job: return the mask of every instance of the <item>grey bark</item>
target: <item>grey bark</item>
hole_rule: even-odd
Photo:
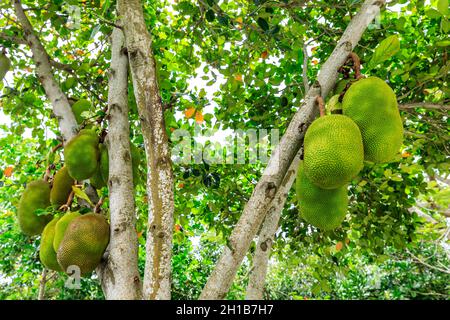
[[[65,142],[70,140],[77,133],[77,123],[66,95],[61,90],[53,75],[49,56],[39,39],[35,33],[32,26],[23,9],[19,0],[15,0],[14,5],[16,16],[23,29],[25,40],[30,47],[33,55],[33,59],[36,64],[36,71],[39,79],[43,86],[47,96],[53,107],[53,112],[57,118],[62,136]]]
[[[128,300],[141,299],[141,287],[138,266],[138,243],[135,225],[135,207],[132,165],[130,149],[128,110],[128,59],[124,49],[125,43],[123,33],[120,29],[115,28],[112,33],[111,49],[112,53],[109,80],[108,109],[109,130],[105,141],[108,149],[109,163],[109,179],[108,183],[109,193],[110,223],[110,231],[111,235],[107,258],[105,262],[98,270],[106,300]]]
[[[171,299],[171,261],[173,230],[173,223],[174,201],[173,174],[167,135],[164,120],[164,113],[159,90],[155,62],[152,50],[152,40],[145,23],[142,4],[140,0],[118,0],[118,10],[124,25],[124,30],[136,101],[138,108],[148,164],[147,188],[149,203],[149,216],[147,228],[146,260],[144,274],[143,299]]]
[[[385,1],[366,0],[362,6],[359,13],[353,18],[329,58],[323,65],[318,76],[318,81],[309,90],[299,111],[295,114],[279,144],[275,149],[263,174],[246,206],[228,241],[228,245],[224,247],[222,254],[207,282],[201,294],[199,299],[224,299],[232,283],[236,273],[246,253],[282,183],[287,171],[303,142],[304,135],[309,124],[314,118],[317,113],[315,109],[315,99],[320,94],[324,99],[333,87],[338,77],[338,70],[345,62],[349,54],[357,44],[366,28],[379,12],[379,5],[383,5]]]
[[[289,192],[296,177],[302,152],[301,149],[292,162],[289,168],[266,216],[259,232],[257,244],[252,261],[252,268],[249,277],[249,281],[246,292],[246,299],[251,300],[259,300],[263,299],[264,288],[268,265],[274,238],[279,225],[279,221]]]

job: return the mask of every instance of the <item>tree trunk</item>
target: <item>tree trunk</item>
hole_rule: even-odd
[[[137,235],[135,227],[135,211],[133,177],[130,149],[130,135],[128,115],[128,59],[124,49],[124,39],[123,32],[116,27],[113,31],[111,49],[112,53],[111,62],[109,84],[108,109],[109,130],[106,139],[109,158],[109,179],[108,183],[109,191],[110,223],[111,235],[106,262],[98,270],[106,299],[111,300],[123,299],[130,300],[139,299],[141,295],[141,288],[138,267],[138,248]]]
[[[252,260],[252,269],[250,273],[246,294],[246,299],[251,300],[259,300],[263,299],[264,288],[267,271],[268,263],[270,256],[274,237],[278,227],[280,218],[289,192],[296,177],[302,152],[301,149],[292,162],[290,167],[284,179],[266,216],[259,232],[257,245]]]
[[[207,282],[201,294],[199,299],[221,299],[225,298],[237,271],[275,196],[295,156],[301,147],[306,129],[316,114],[315,106],[316,96],[321,95],[324,99],[333,87],[338,77],[338,70],[345,62],[367,27],[379,12],[379,5],[383,5],[385,1],[366,0],[360,11],[351,21],[328,60],[324,63],[319,74],[317,83],[310,88],[300,109],[294,116],[279,144],[274,151],[264,172],[254,191],[229,239],[228,243]]]
[[[149,203],[149,214],[147,230],[146,261],[144,275],[143,299],[171,299],[171,258],[173,231],[173,217],[174,205],[173,174],[167,135],[164,120],[164,113],[158,85],[155,62],[152,51],[152,42],[150,34],[146,27],[141,0],[118,0],[118,10],[124,24],[124,30],[134,88],[134,92],[138,108],[144,140],[148,165],[147,188]]]
[[[33,28],[24,11],[19,0],[14,0],[14,7],[17,18],[23,29],[25,39],[31,49],[33,55],[32,57],[36,65],[36,72],[39,79],[43,86],[47,96],[53,107],[53,112],[58,120],[59,126],[64,142],[68,141],[77,133],[77,123],[66,95],[61,90],[53,75],[49,57],[45,49],[39,39],[34,32]]]

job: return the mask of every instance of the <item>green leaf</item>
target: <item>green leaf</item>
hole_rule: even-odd
[[[439,0],[437,4],[437,8],[440,13],[444,16],[448,15],[448,9],[449,5],[448,0]]]
[[[73,189],[74,193],[77,197],[82,199],[86,201],[91,205],[93,205],[93,204],[89,198],[86,193],[79,188],[75,186],[72,186],[72,191]]]
[[[392,35],[385,39],[377,46],[370,62],[369,65],[370,68],[374,68],[376,66],[380,63],[388,59],[397,53],[400,49],[400,42],[397,35]]]

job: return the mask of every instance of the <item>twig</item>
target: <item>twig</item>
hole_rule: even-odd
[[[307,75],[308,61],[309,56],[308,58],[307,48],[306,44],[303,44],[303,67],[302,74],[304,87],[306,93],[309,89],[309,84]]]
[[[47,270],[44,266],[44,268],[42,272],[39,288],[38,296],[38,300],[44,300],[45,298],[45,290],[47,279],[46,280],[47,274]]]
[[[58,209],[62,211],[67,211],[70,207],[73,201],[74,195],[74,191],[70,191],[72,192],[70,193],[67,201],[66,204],[63,205]]]

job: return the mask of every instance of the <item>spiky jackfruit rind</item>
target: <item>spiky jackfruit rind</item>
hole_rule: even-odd
[[[80,181],[87,179],[94,175],[98,167],[99,154],[98,145],[98,136],[91,133],[89,129],[85,129],[86,131],[81,132],[69,141],[65,147],[64,152],[65,163],[70,176],[74,179]]]
[[[93,271],[101,261],[102,256],[108,245],[110,232],[109,225],[105,217],[99,214],[92,213],[83,215],[72,220],[67,227],[64,237],[60,244],[57,254],[57,259],[63,270],[67,270],[71,266],[77,266],[80,270],[81,275],[86,275]]]
[[[60,170],[57,171],[53,179],[53,182],[50,194],[50,198],[51,204],[57,208],[66,203],[69,196],[72,190],[72,186],[74,182],[73,178],[69,175],[67,167],[63,166]]]
[[[82,215],[79,212],[75,211],[73,212],[68,212],[60,218],[57,222],[55,226],[55,233],[53,243],[53,247],[55,252],[57,252],[59,248],[59,246],[63,238],[68,225],[74,219]]]
[[[44,229],[41,238],[40,249],[39,254],[40,260],[44,266],[51,270],[58,271],[62,271],[57,259],[56,253],[53,246],[53,242],[55,233],[55,227],[60,217],[54,217],[53,220],[48,223]]]
[[[370,77],[360,80],[352,84],[344,96],[342,106],[343,110],[343,114],[351,118],[359,127],[362,135],[365,155],[365,160],[377,163],[382,163],[389,162],[395,159],[403,142],[403,129],[402,120],[398,108],[397,100],[395,94],[388,84],[381,79],[376,77]]]
[[[322,189],[311,183],[305,174],[302,161],[299,167],[296,180],[296,192],[299,209],[302,218],[310,224],[324,231],[332,230],[340,226],[345,218],[348,206],[347,185],[334,189]]]
[[[304,141],[304,161],[305,173],[309,180],[317,186],[324,189],[334,189],[342,186],[350,182],[360,171],[363,167],[364,153],[361,134],[357,125],[349,118],[343,115],[333,114],[318,118],[311,124],[306,133]]]
[[[82,115],[83,112],[89,111],[92,109],[92,105],[91,104],[88,100],[84,99],[81,99],[72,105],[72,110],[78,124],[81,124],[85,119]]]
[[[107,147],[103,144],[99,144],[100,156],[100,171],[102,178],[105,183],[105,185],[109,178],[109,158],[108,151]]]
[[[44,209],[50,206],[50,184],[43,180],[35,180],[35,181],[28,183],[22,195],[18,205],[17,217],[21,231],[26,235],[31,236],[40,234],[49,221],[52,220],[52,215],[36,215],[35,211],[39,209]]]
[[[7,56],[2,53],[0,53],[0,81],[2,81],[6,74],[9,70],[11,67],[11,62]]]

